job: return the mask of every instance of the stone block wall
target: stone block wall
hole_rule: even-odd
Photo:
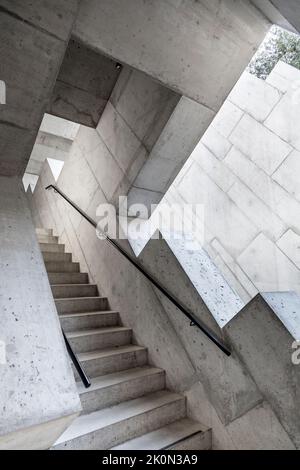
[[[299,187],[300,165],[300,71],[280,61],[265,82],[246,72],[242,76],[208,130],[200,141],[166,195],[167,202],[204,204],[204,246],[227,280],[240,296],[246,302],[259,291],[279,291],[294,290],[300,293],[300,192]]]

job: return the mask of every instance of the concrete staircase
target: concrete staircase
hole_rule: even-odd
[[[147,361],[147,348],[132,344],[132,330],[121,325],[118,312],[110,310],[108,299],[99,295],[97,286],[89,283],[88,274],[80,272],[79,263],[73,262],[71,253],[65,253],[64,245],[58,243],[58,237],[54,236],[51,229],[36,228],[36,232],[43,256],[61,324],[69,340],[92,384],[87,390],[79,380],[78,373],[74,370],[83,410],[81,414],[54,444],[54,449],[107,449],[122,450],[133,449],[156,450],[165,449],[190,450],[205,450],[211,448],[211,430],[200,424],[186,417],[186,401],[184,396],[165,389],[165,371],[149,365]]]

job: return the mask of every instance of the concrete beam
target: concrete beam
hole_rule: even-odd
[[[299,1],[297,0],[271,0],[271,2],[280,12],[286,19],[288,21],[294,26],[296,30],[300,33],[300,14]]]
[[[48,113],[91,127],[96,127],[102,114],[120,73],[122,67],[112,60],[88,48],[71,38],[57,79],[48,109]]]
[[[249,1],[221,0],[203,0],[199,1],[189,0],[166,1],[154,0],[146,2],[142,0],[82,0],[74,31],[75,36],[86,44],[99,51],[146,73],[177,92],[195,100],[207,107],[217,111],[263,39],[270,24],[266,19]]]
[[[64,2],[44,0],[40,2],[22,1],[17,0],[13,2],[5,0],[0,0],[0,42],[2,46],[0,54],[1,68],[1,79],[6,83],[6,104],[0,106],[0,128],[1,134],[0,157],[0,174],[8,176],[17,175],[22,175],[27,163],[38,130],[49,100],[65,51],[67,43],[77,11],[79,0],[68,0]]]
[[[280,2],[266,0],[250,0],[260,12],[261,11],[270,22],[293,32],[298,32],[292,25],[288,19],[282,14],[284,10],[280,9],[280,10],[276,8],[275,4]],[[286,5],[289,2],[285,0],[283,3]]]

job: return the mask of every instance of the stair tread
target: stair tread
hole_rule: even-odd
[[[164,373],[164,370],[159,368],[148,366],[144,366],[142,367],[137,367],[120,371],[91,378],[91,385],[89,388],[85,388],[82,382],[77,382],[77,388],[79,393],[82,394],[88,393],[96,390],[100,390],[117,384],[138,378],[144,377],[148,377],[155,374],[160,373]]]
[[[117,423],[132,417],[137,416],[175,401],[184,400],[183,396],[176,393],[165,390],[161,391],[155,392],[142,397],[131,400],[97,411],[84,415],[82,415],[73,421],[69,428],[61,435],[54,445],[57,445],[63,442],[76,438]]]
[[[118,311],[110,310],[102,310],[100,311],[93,311],[68,313],[63,313],[59,314],[59,317],[68,318],[84,316],[97,315],[102,315],[114,313],[114,314],[118,314]]]
[[[78,353],[78,358],[80,362],[82,362],[95,359],[101,359],[101,358],[124,353],[142,351],[148,349],[142,346],[141,346],[130,344],[129,345],[112,347],[93,351]]]
[[[165,449],[200,432],[205,432],[210,429],[201,424],[188,418],[184,418],[151,432],[125,442],[110,449],[113,450],[152,450]]]
[[[69,339],[75,338],[92,335],[97,334],[104,334],[122,332],[132,331],[132,329],[130,328],[125,327],[121,326],[110,326],[108,327],[104,327],[92,328],[88,329],[88,328],[80,330],[73,331],[66,333],[67,338],[71,338]]]

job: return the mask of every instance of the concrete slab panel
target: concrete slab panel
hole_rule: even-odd
[[[258,121],[263,122],[268,116],[280,99],[281,95],[279,91],[264,81],[245,71],[228,97],[230,101],[249,114]]]
[[[64,41],[69,40],[69,32],[72,27],[79,5],[79,0],[65,0],[62,2],[59,0],[41,0],[37,3],[30,0],[14,0],[13,2],[9,0],[0,0],[0,6],[17,16],[23,21],[33,25]]]
[[[300,152],[293,150],[289,155],[282,164],[272,176],[273,180],[274,180],[294,197],[300,201],[300,189],[299,185],[300,165]]]
[[[261,233],[236,260],[260,292],[269,291],[279,291],[292,290],[299,291],[300,273],[294,264],[283,253],[278,247]]]
[[[299,93],[300,79],[300,72],[298,77],[297,87],[287,92],[282,99],[269,116],[265,123],[266,127],[279,136],[298,150],[300,150],[300,125],[299,121],[300,105]]]
[[[278,167],[292,150],[292,147],[285,142],[275,134],[258,122],[246,114],[241,120],[229,138],[231,143],[233,144],[242,152],[255,162],[257,166],[265,170],[268,175],[272,174]]]

